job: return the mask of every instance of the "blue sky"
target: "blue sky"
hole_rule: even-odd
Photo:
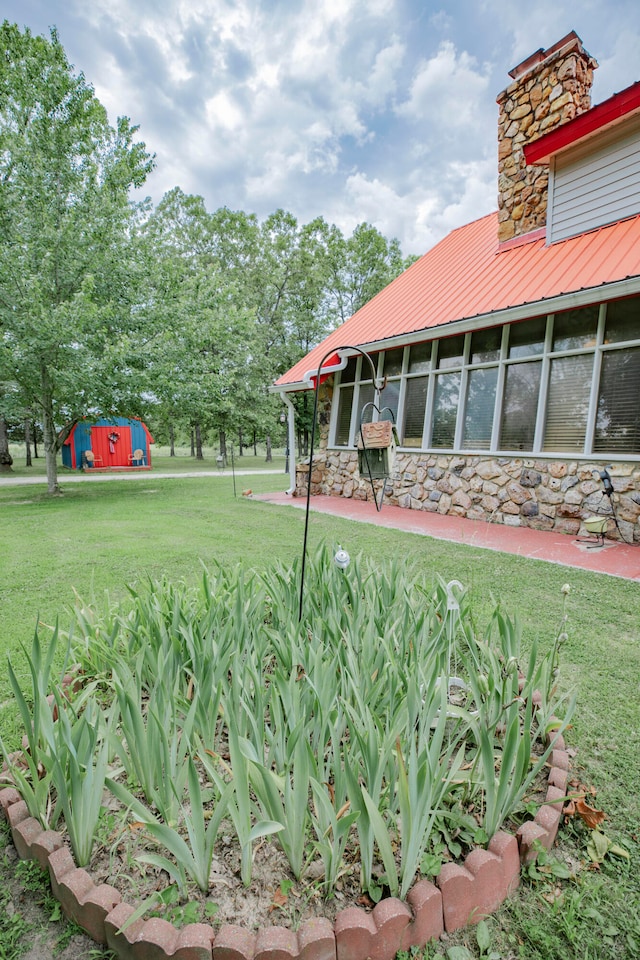
[[[573,29],[599,63],[593,87],[594,104],[640,79],[640,6],[636,0],[569,3],[558,0],[537,0],[533,4],[486,0],[296,0],[3,0],[2,17],[45,35],[54,24],[71,62],[92,84],[113,121],[123,114],[140,126],[139,136],[156,155],[157,166],[143,190],[156,204],[172,186],[203,197],[209,211],[224,206],[256,213],[261,219],[279,207],[293,212],[302,223],[321,215],[347,233],[364,220],[399,240],[404,253],[422,253],[452,229],[496,209],[496,95],[509,84],[508,71],[535,50],[548,47]]]

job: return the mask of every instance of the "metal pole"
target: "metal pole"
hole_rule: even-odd
[[[379,395],[386,382],[386,378],[380,381],[376,377],[376,371],[371,356],[359,347],[347,345],[329,350],[324,356],[320,362],[315,379],[314,398],[314,404],[311,433],[307,490],[303,544],[299,604],[299,623],[302,619],[304,586],[306,561],[311,488],[311,481],[313,462],[315,433],[318,405],[318,399],[321,370],[327,359],[337,353],[338,355],[347,350],[355,351],[368,361],[372,372],[372,380],[374,387],[374,400],[379,408]]]

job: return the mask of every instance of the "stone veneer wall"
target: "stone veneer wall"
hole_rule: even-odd
[[[456,454],[396,453],[393,475],[387,482],[385,502],[407,508],[517,526],[556,531],[571,535],[584,531],[580,521],[595,514],[609,512],[609,502],[597,473],[603,466],[602,462],[550,461],[531,458],[513,459],[494,456],[463,456]],[[371,484],[358,474],[357,451],[321,450],[314,457],[311,494],[335,495],[363,500],[371,498]],[[609,468],[615,490],[615,508],[623,538],[628,542],[640,542],[640,464],[617,464]],[[304,463],[297,466],[296,496],[306,496],[308,465]],[[611,523],[608,537],[617,538],[618,532]],[[380,490],[381,482],[376,482],[376,490]]]
[[[591,104],[590,91],[597,62],[585,51],[579,38],[570,33],[565,40],[546,51],[540,51],[510,72],[515,81],[496,98],[499,106],[498,147],[498,172],[499,241],[505,241],[546,225],[548,190],[548,169],[544,166],[527,166],[524,157],[524,145],[589,109]]]

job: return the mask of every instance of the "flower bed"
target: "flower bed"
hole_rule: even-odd
[[[304,621],[297,623],[298,572],[277,568],[262,575],[219,569],[205,575],[198,593],[167,582],[133,594],[130,604],[100,615],[79,605],[69,656],[79,663],[85,681],[64,691],[52,674],[55,641],[44,658],[37,637],[31,655],[33,710],[10,673],[27,732],[23,762],[9,757],[10,772],[24,801],[3,799],[21,855],[35,856],[47,866],[67,914],[80,920],[89,908],[96,938],[138,957],[134,944],[161,936],[165,955],[250,958],[274,950],[282,956],[321,957],[337,950],[343,960],[389,955],[479,919],[497,907],[518,882],[520,855],[534,856],[537,843],[552,844],[560,817],[567,765],[555,692],[558,643],[542,658],[534,647],[523,660],[517,625],[497,610],[482,637],[477,635],[464,589],[456,581],[427,591],[396,564],[337,570],[323,549],[309,566]],[[371,910],[353,906],[337,911],[333,925],[327,918],[304,919],[297,931],[277,925],[253,930],[235,925],[188,924],[183,928],[132,910],[112,884],[95,884],[83,867],[91,865],[110,797],[119,800],[123,833],[128,810],[144,838],[136,860],[169,877],[185,902],[194,886],[206,893],[221,843],[233,836],[240,880],[250,891],[256,845],[276,843],[287,864],[287,885],[303,884],[313,863],[313,890],[334,898],[347,877],[355,878]],[[500,828],[517,813],[528,790],[549,762],[552,781],[535,820],[521,826],[518,841]],[[50,831],[63,816],[75,863],[59,835]],[[199,954],[185,952],[191,934],[202,941]]]

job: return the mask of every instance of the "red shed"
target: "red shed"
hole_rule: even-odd
[[[151,445],[154,441],[146,425],[138,418],[110,417],[103,417],[93,421],[83,420],[76,424],[65,441],[62,450],[62,459],[63,465],[72,469],[137,470],[151,468]]]

